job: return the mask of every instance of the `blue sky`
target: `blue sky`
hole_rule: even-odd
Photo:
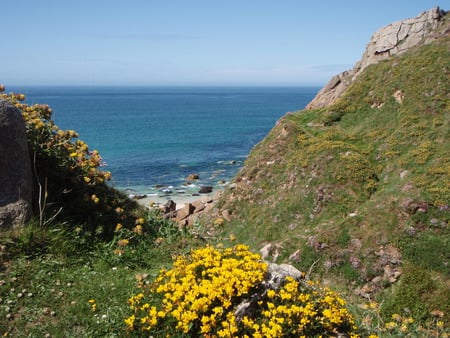
[[[0,60],[0,82],[8,86],[39,85],[308,85],[324,85],[332,75],[350,68],[361,56],[372,34],[378,29],[392,22],[414,16],[437,5],[449,11],[447,0],[439,2],[424,0],[380,0],[376,1],[334,0],[311,1],[291,0],[163,0],[79,0],[73,1],[53,0],[1,1],[2,30]]]

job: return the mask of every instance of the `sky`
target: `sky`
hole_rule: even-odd
[[[450,9],[449,0],[370,0],[316,0],[312,1],[292,0],[80,0],[73,1],[52,0],[1,0],[0,8],[2,28],[0,54],[0,82],[7,86],[52,85],[97,85],[120,86],[126,85],[175,86],[287,86],[324,85],[333,75],[351,68],[360,58],[370,38],[375,31],[392,22],[412,17],[437,5],[446,10]]]

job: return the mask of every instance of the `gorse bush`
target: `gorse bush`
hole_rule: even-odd
[[[358,337],[352,314],[347,310],[345,301],[336,293],[314,282],[286,277],[279,288],[269,288],[265,291],[263,283],[268,272],[268,267],[258,254],[254,254],[244,245],[237,245],[232,248],[216,248],[209,246],[194,250],[189,255],[176,258],[172,269],[162,270],[154,282],[149,284],[138,281],[141,292],[128,299],[132,314],[124,320],[128,329],[137,335],[211,337],[309,337],[334,334],[338,332],[354,337]]]
[[[22,94],[2,94],[0,98],[8,101],[17,107],[21,112],[24,119],[34,178],[34,193],[33,200],[34,214],[39,217],[41,226],[49,220],[68,221],[72,224],[79,224],[83,225],[82,229],[98,237],[110,239],[114,236],[114,230],[117,224],[133,230],[137,224],[137,220],[141,219],[146,214],[134,201],[130,200],[127,196],[106,184],[111,178],[111,173],[102,169],[104,164],[98,151],[89,149],[88,145],[78,138],[78,134],[73,130],[61,130],[52,119],[52,109],[47,105],[38,104],[30,105],[23,103],[26,97]],[[148,231],[152,226],[143,221],[139,226]]]

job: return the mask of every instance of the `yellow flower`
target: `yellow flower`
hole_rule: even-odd
[[[141,235],[143,232],[143,227],[141,225],[137,225],[134,229],[133,227],[133,232],[134,232],[139,235]]]
[[[269,289],[267,292],[267,296],[270,298],[273,298],[276,294],[276,293],[273,289]]]
[[[214,225],[218,226],[222,226],[224,223],[224,219],[222,218],[218,218],[214,221]]]
[[[402,316],[398,314],[393,314],[392,317],[392,319],[398,322],[401,322],[402,320]]]
[[[115,228],[115,232],[119,232],[122,228],[123,227],[121,223],[117,223]]]
[[[96,300],[94,299],[90,299],[89,301],[88,299],[88,303],[91,305],[91,309],[94,313],[96,311],[97,307]]]
[[[124,247],[128,245],[129,244],[129,240],[127,239],[122,239],[118,241],[118,245],[122,247]]]
[[[114,252],[115,255],[121,256],[124,252],[124,250],[120,249],[115,249]]]
[[[397,327],[397,323],[391,321],[391,322],[386,323],[385,326],[386,329],[390,330]]]
[[[318,283],[301,283],[291,278],[287,278],[281,289],[268,290],[267,295],[256,303],[259,308],[254,310],[260,314],[254,318],[244,316],[240,321],[235,317],[233,309],[237,306],[236,300],[249,298],[253,289],[260,286],[265,278],[268,267],[262,260],[259,254],[251,253],[246,245],[236,245],[231,248],[216,248],[209,246],[191,251],[190,255],[177,257],[171,270],[161,270],[153,285],[146,289],[142,284],[143,292],[150,292],[149,299],[160,300],[148,310],[148,304],[142,304],[132,297],[134,313],[142,323],[146,335],[150,334],[158,317],[158,326],[174,322],[176,331],[180,334],[190,336],[196,333],[191,328],[197,328],[204,337],[279,337],[288,335],[308,337],[318,326],[327,332],[338,330],[340,325],[349,325],[351,331],[357,330],[353,318],[345,307],[345,301],[336,293],[326,288],[321,288]],[[352,338],[359,337],[355,332],[348,332]]]
[[[129,329],[133,329],[134,328],[134,324],[136,317],[135,319],[135,315],[131,315],[131,316],[124,320],[125,324],[127,325]]]
[[[140,224],[144,224],[145,223],[145,219],[141,217],[142,218],[137,218],[135,222],[136,225]]]

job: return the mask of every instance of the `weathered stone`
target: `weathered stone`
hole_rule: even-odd
[[[398,90],[394,92],[393,96],[396,101],[400,104],[402,104],[404,99],[404,92],[403,94],[402,90]]]
[[[379,30],[372,36],[360,61],[356,63],[353,69],[345,71],[333,77],[326,86],[322,88],[316,96],[306,107],[306,109],[315,109],[325,107],[334,103],[343,93],[348,87],[361,73],[368,66],[379,62],[394,55],[398,55],[421,43],[429,43],[433,41],[435,37],[433,35],[435,30],[442,21],[443,12],[437,6],[428,11],[422,13],[416,17],[392,23]]]
[[[236,308],[234,313],[238,321],[242,319],[245,315],[249,315],[254,307],[254,305],[266,295],[268,290],[278,290],[281,286],[287,277],[291,277],[298,281],[302,281],[305,277],[301,272],[291,265],[287,264],[283,264],[279,265],[274,263],[268,263],[268,271],[264,280],[261,284],[261,287],[257,288],[257,291],[253,294],[247,299],[243,300]]]
[[[0,230],[6,229],[17,228],[29,219],[32,209],[32,183],[33,185],[31,163],[27,141],[24,121],[19,110],[7,101],[1,100],[0,103],[0,208]]]
[[[195,209],[194,208],[194,213],[199,213],[206,209],[206,204],[202,203],[192,203]]]
[[[223,218],[227,221],[231,221],[231,215],[229,211],[230,210],[223,210],[222,213]]]
[[[427,203],[423,201],[417,201],[408,198],[404,201],[401,204],[402,209],[403,209],[409,214],[414,214],[418,212],[424,213],[428,212],[429,207]]]
[[[176,204],[173,200],[169,200],[164,204],[163,208],[163,212],[164,214],[168,214],[175,211],[176,209]]]
[[[212,203],[214,200],[215,199],[211,196],[204,196],[199,200],[204,204]]]
[[[177,214],[176,216],[177,220],[181,220],[185,219],[191,215],[194,212],[195,208],[191,203],[186,203],[184,207],[177,210]]]
[[[202,194],[207,193],[211,193],[213,189],[213,187],[211,186],[202,186],[201,188],[200,186],[199,193]]]

